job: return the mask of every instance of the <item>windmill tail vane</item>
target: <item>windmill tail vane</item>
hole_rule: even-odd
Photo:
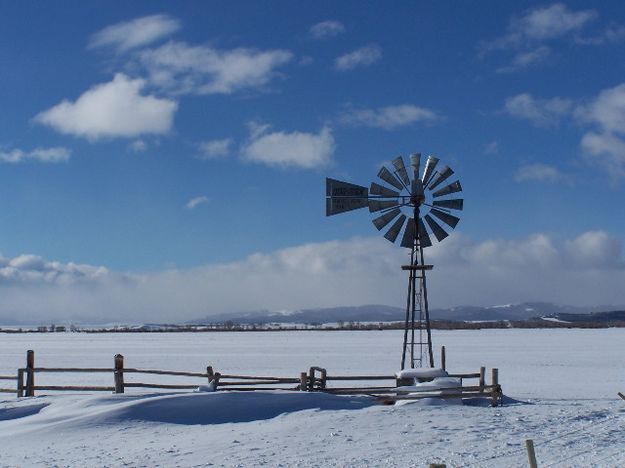
[[[405,165],[403,157],[399,156],[392,160],[390,169],[383,165],[377,175],[381,183],[373,182],[367,187],[326,177],[326,217],[367,207],[376,216],[372,221],[378,231],[386,230],[384,237],[394,244],[402,232],[400,246],[410,249],[410,265],[403,265],[402,269],[409,272],[409,277],[401,365],[402,371],[408,363],[410,368],[426,366],[434,367],[427,290],[426,273],[434,267],[424,263],[424,249],[433,245],[432,236],[439,242],[445,239],[449,234],[442,224],[449,230],[454,230],[460,219],[452,213],[463,210],[463,199],[455,196],[463,190],[459,180],[448,182],[454,172],[448,165],[437,169],[439,158],[429,155],[421,172],[420,168],[421,154],[415,153],[409,157],[409,168]]]

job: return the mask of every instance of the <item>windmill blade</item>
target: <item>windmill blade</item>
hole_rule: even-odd
[[[437,173],[432,179],[429,185],[429,189],[431,190],[433,189],[440,184],[445,180],[451,176],[454,172],[449,166],[444,166],[442,170]]]
[[[392,225],[384,236],[388,240],[393,243],[394,243],[406,219],[406,217],[403,213]]]
[[[422,179],[422,181],[425,188],[428,184],[430,177],[433,175],[435,167],[439,161],[439,159],[431,155],[427,159]]]
[[[443,208],[458,210],[463,210],[463,199],[451,199],[447,200],[434,200],[432,204],[435,206]]]
[[[421,218],[419,222],[418,230],[420,246],[424,248],[431,246],[432,246],[432,243],[430,237],[422,220]]]
[[[342,197],[328,197],[326,200],[326,216],[330,216],[366,207],[370,204],[368,198]]]
[[[459,181],[456,181],[452,183],[433,193],[433,197],[438,197],[446,195],[453,193],[462,191],[462,189],[461,185]]]
[[[429,214],[425,216],[425,219],[427,223],[431,229],[436,238],[439,242],[441,241],[449,235],[448,234]]]
[[[386,167],[382,166],[378,173],[378,177],[385,181],[396,188],[401,191],[405,188],[400,181],[389,171]]]
[[[372,221],[375,226],[378,230],[382,229],[396,217],[401,214],[400,208],[395,209],[377,218]]]
[[[415,180],[419,178],[420,161],[421,155],[420,153],[414,153],[410,155],[410,163],[412,171],[412,179]]]
[[[326,178],[326,197],[349,197],[366,198],[368,195],[368,189],[365,187],[350,183],[328,178]]]
[[[433,208],[430,212],[432,214],[449,226],[454,229],[458,223],[460,219],[457,217],[447,213],[441,211],[437,209]]]
[[[414,224],[414,218],[409,218],[406,228],[403,235],[402,240],[400,246],[408,248],[412,248],[414,244],[415,235]]]
[[[389,189],[374,182],[370,185],[369,194],[383,196],[383,197],[396,198],[400,196],[399,192]]]
[[[410,180],[407,173],[402,156],[399,156],[393,160],[392,163],[395,168],[397,173],[403,182],[406,187],[410,186]]]
[[[375,212],[399,206],[397,198],[394,200],[369,200],[369,212]]]

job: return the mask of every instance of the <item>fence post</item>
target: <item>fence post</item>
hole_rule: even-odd
[[[480,392],[482,392],[484,391],[485,381],[485,373],[486,371],[485,367],[480,367],[480,373],[479,382]]]
[[[28,350],[27,352],[26,373],[27,371],[26,384],[26,389],[25,396],[29,397],[34,395],[35,378],[34,373],[34,350]]]
[[[206,370],[208,381],[209,386],[214,377],[214,372],[212,366],[207,366]]]
[[[322,389],[326,389],[327,381],[327,371],[324,367],[321,372],[321,387]]]
[[[446,370],[446,351],[445,346],[441,346],[441,366],[442,370]]]
[[[214,391],[217,391],[219,382],[221,375],[219,372],[215,372],[213,376],[212,382],[214,382]]]
[[[302,391],[306,391],[307,389],[307,376],[306,372],[301,372],[300,375],[300,390]]]
[[[312,367],[310,367],[309,372],[308,390],[312,391],[314,390],[315,378],[315,369]]]
[[[527,452],[528,460],[529,464],[529,468],[537,468],[537,462],[534,447],[533,440],[531,439],[525,439],[525,444]]]
[[[492,368],[492,383],[493,389],[491,390],[492,394],[492,406],[497,406],[498,401],[499,397],[499,393],[497,388],[498,384],[498,369],[496,368]]]
[[[124,365],[124,356],[120,354],[116,354],[114,357],[114,365],[115,371],[114,369],[115,392],[116,394],[120,393],[124,393],[124,377],[123,373]]]
[[[18,369],[17,372],[17,396],[19,397],[23,397],[24,395],[24,378],[23,380],[24,374],[24,370],[22,369]]]

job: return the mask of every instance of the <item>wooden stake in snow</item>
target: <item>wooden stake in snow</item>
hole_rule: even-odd
[[[26,373],[27,371],[26,380],[26,389],[25,396],[29,397],[30,396],[34,396],[34,387],[35,383],[34,370],[34,350],[28,350],[27,354]]]
[[[116,354],[114,357],[114,375],[115,389],[115,393],[124,393],[124,376],[123,374],[124,370],[124,357],[120,354]]]
[[[499,397],[499,393],[496,391],[496,387],[499,385],[498,380],[498,371],[497,367],[492,369],[492,374],[491,378],[492,380],[491,384],[494,388],[493,387],[492,400],[492,407],[497,406],[498,401]]]
[[[446,351],[445,346],[441,346],[441,368],[444,370],[446,370]]]
[[[525,442],[528,457],[529,467],[530,468],[537,468],[537,464],[534,447],[533,440],[531,439],[526,439]]]

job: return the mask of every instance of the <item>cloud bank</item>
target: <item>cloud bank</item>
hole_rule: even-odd
[[[306,244],[269,253],[258,253],[236,262],[140,274],[121,274],[102,267],[45,261],[39,257],[23,255],[12,259],[0,257],[0,323],[53,321],[98,322],[178,322],[217,314],[266,309],[281,310],[375,303],[403,306],[407,278],[399,266],[409,261],[406,249],[399,249],[381,238],[374,237]],[[436,265],[428,280],[431,307],[447,307],[465,304],[482,305],[528,301],[545,301],[581,305],[625,304],[625,262],[621,240],[603,231],[589,231],[571,239],[557,240],[544,234],[536,234],[523,239],[474,241],[458,233],[426,250],[426,260]]]

